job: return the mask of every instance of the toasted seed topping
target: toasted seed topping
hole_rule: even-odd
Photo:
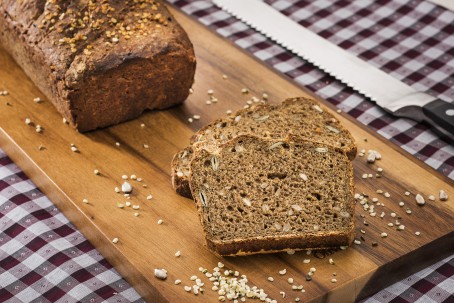
[[[299,176],[302,180],[307,181],[308,181],[308,179],[307,175],[303,174],[305,173],[300,173]]]
[[[315,148],[315,151],[320,153],[324,153],[328,152],[328,148],[322,147],[319,147]]]
[[[243,203],[248,206],[251,206],[252,205],[250,199],[246,198],[242,198]]]
[[[259,117],[255,119],[255,120],[259,122],[266,121],[269,117],[269,115],[266,115]]]
[[[313,105],[312,108],[321,113],[323,112],[323,110],[320,106],[316,105]]]

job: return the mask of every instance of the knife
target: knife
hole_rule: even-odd
[[[418,91],[359,58],[307,29],[282,14],[267,4],[259,0],[212,0],[215,4],[299,56],[308,61],[375,102],[382,108],[396,116],[409,118],[420,122],[425,121],[442,133],[452,138],[454,137],[454,104],[449,103],[423,92]]]

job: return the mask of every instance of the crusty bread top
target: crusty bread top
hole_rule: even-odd
[[[235,138],[223,145],[213,153],[203,149],[195,153],[191,165],[192,176],[190,181],[191,191],[196,202],[202,224],[208,240],[220,245],[224,242],[242,241],[259,237],[273,237],[277,239],[281,237],[294,236],[326,235],[330,237],[338,233],[351,233],[354,224],[353,219],[354,204],[353,195],[353,173],[351,161],[347,157],[344,151],[328,145],[309,141],[302,141],[294,136],[287,140],[277,140],[265,139],[249,135],[243,135]]]
[[[58,79],[66,79],[66,85],[71,88],[80,81],[77,77],[82,74],[87,77],[89,73],[81,73],[85,70],[101,73],[118,65],[125,61],[140,57],[150,57],[160,52],[173,52],[178,50],[193,49],[185,33],[164,5],[158,0],[129,1],[111,0],[102,1],[86,0],[26,0],[20,1],[6,0],[0,3],[9,17],[14,21],[16,30],[29,45],[38,45],[45,59]],[[109,55],[109,50],[115,50],[116,56]]]
[[[346,152],[350,159],[354,158],[356,154],[356,145],[354,139],[348,130],[344,128],[336,118],[322,107],[314,100],[300,97],[288,99],[277,105],[260,104],[248,109],[243,109],[228,117],[216,120],[199,130],[192,138],[191,143],[202,142],[195,146],[213,151],[219,145],[239,135],[246,134],[253,134],[265,138],[271,138],[278,139],[285,138],[289,135],[299,136],[305,139],[308,139],[340,148]]]

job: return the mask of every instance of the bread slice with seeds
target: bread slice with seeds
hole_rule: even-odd
[[[284,140],[266,139],[249,135],[240,135],[221,146],[213,153],[203,149],[196,152],[190,166],[192,173],[190,181],[190,187],[197,206],[208,247],[220,255],[227,256],[304,249],[317,249],[349,245],[354,238],[354,222],[353,173],[352,164],[344,150],[326,144],[303,140],[293,136]]]
[[[227,117],[216,120],[199,130],[191,139],[191,144],[199,142],[197,147],[213,151],[220,145],[239,135],[246,134],[253,134],[264,138],[285,139],[289,134],[337,147],[346,152],[350,160],[355,157],[357,148],[354,139],[348,130],[341,125],[339,121],[315,100],[300,97],[288,99],[277,105],[259,104],[248,109],[242,109]],[[172,178],[174,188],[180,195],[191,198],[188,184],[190,173],[189,165],[193,152],[191,146],[175,155],[172,164]]]

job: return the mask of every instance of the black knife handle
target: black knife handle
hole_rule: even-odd
[[[449,103],[439,99],[431,102],[423,106],[423,113],[430,119],[432,123],[436,123],[440,126],[451,135],[454,135],[454,104]]]

